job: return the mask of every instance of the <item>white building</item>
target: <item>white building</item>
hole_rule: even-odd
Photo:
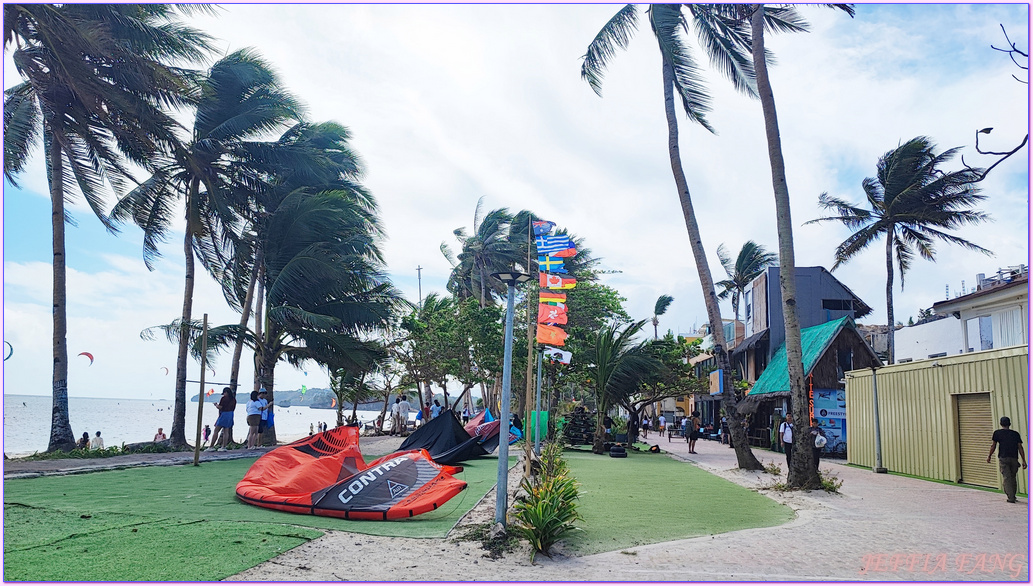
[[[898,329],[894,332],[895,362],[900,363],[945,356],[965,353],[965,343],[962,331],[960,319],[951,315],[944,318]]]
[[[1029,303],[1028,270],[1024,266],[1019,270],[995,279],[980,279],[979,289],[972,293],[934,304],[933,309],[937,315],[952,315],[961,326],[962,347],[968,352],[996,349],[1028,344]]]

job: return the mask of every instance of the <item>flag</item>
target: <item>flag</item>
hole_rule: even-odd
[[[539,303],[552,303],[554,302],[563,303],[566,301],[566,294],[562,293],[556,293],[543,291],[539,293]]]
[[[569,364],[572,356],[571,352],[564,351],[557,348],[545,347],[543,354],[544,358],[547,359],[564,364]]]
[[[558,346],[564,346],[564,341],[567,336],[566,332],[562,329],[558,327],[546,325],[538,325],[536,339],[538,343],[545,344],[550,344]]]
[[[538,323],[543,324],[567,324],[566,306],[557,306],[545,304],[539,304],[538,317]]]
[[[552,275],[543,273],[539,273],[539,277],[540,287],[551,289],[573,289],[576,285],[576,279],[568,277],[562,277],[559,275]]]
[[[538,256],[539,269],[542,271],[558,273],[567,273],[567,270],[563,266],[563,260],[553,257],[547,256]]]
[[[538,236],[535,240],[537,250],[539,254],[549,254],[566,250],[571,248],[575,245],[566,234],[552,236]]]
[[[547,221],[532,221],[533,230],[535,235],[539,236],[547,234],[552,230],[555,225],[555,223]]]
[[[302,385],[301,390],[301,394],[303,395],[306,393],[307,389],[305,385]]]
[[[573,246],[565,250],[562,250],[558,252],[551,253],[552,256],[562,258],[570,258],[576,256],[576,250]]]

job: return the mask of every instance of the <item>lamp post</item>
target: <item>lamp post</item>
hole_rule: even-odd
[[[515,285],[530,280],[529,275],[514,271],[495,273],[491,275],[507,285],[507,306],[504,345],[504,356],[501,406],[500,410],[499,445],[499,459],[496,490],[496,502],[495,521],[506,527],[506,518],[508,490],[509,421],[511,396],[510,392],[512,368],[513,322],[515,290]]]

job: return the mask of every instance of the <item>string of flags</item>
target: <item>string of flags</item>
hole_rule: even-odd
[[[573,289],[576,285],[576,279],[566,276],[568,271],[564,264],[564,259],[573,257],[576,253],[575,243],[565,234],[550,235],[556,223],[545,221],[534,221],[532,224],[535,236],[535,242],[538,253],[539,277],[540,289],[536,339],[539,344],[548,344],[554,346],[563,346],[568,334],[560,326],[568,323],[566,294],[557,292],[557,290]],[[550,358],[569,365],[571,353],[562,351],[557,348],[546,347]]]

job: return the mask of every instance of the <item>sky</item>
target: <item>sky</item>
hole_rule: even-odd
[[[225,5],[216,16],[191,16],[190,23],[216,38],[219,55],[252,46],[277,69],[286,87],[305,103],[312,121],[334,120],[348,127],[366,170],[364,182],[378,200],[386,238],[382,245],[391,278],[409,300],[444,290],[451,266],[438,250],[442,241],[457,249],[453,229],[472,226],[479,197],[485,209],[528,209],[583,238],[608,274],[601,281],[621,292],[633,319],[651,318],[656,299],[665,293],[675,298],[659,327],[688,334],[706,322],[706,312],[670,168],[659,53],[641,10],[639,29],[627,51],[617,53],[605,75],[601,98],[580,77],[581,55],[619,5]],[[770,70],[788,176],[797,266],[832,266],[834,247],[849,235],[836,224],[802,225],[824,214],[816,204],[822,191],[861,204],[861,180],[874,174],[878,157],[915,136],[929,136],[941,150],[958,147],[969,165],[992,163],[973,149],[976,129],[994,127],[980,142],[984,150],[1009,151],[1028,131],[1028,88],[1011,77],[1029,78],[995,47],[1007,46],[1001,27],[1028,53],[1028,5],[859,5],[854,19],[838,11],[803,6],[809,33],[766,37],[777,62]],[[183,292],[182,232],[171,234],[153,273],[142,264],[142,232],[129,225],[117,236],[107,233],[80,199],[71,207],[78,226],[67,228],[69,396],[173,399],[176,347],[165,340],[142,341],[140,331],[179,317]],[[708,70],[715,135],[679,116],[681,156],[714,280],[725,278],[715,252],[721,243],[734,253],[749,239],[777,252],[773,197],[760,104],[734,92],[727,80]],[[15,350],[3,365],[6,394],[50,394],[52,371],[50,207],[42,158],[37,154],[15,187],[4,181],[3,218],[4,338]],[[981,185],[992,223],[956,230],[956,234],[995,252],[993,257],[938,243],[936,263],[918,259],[894,293],[896,318],[903,322],[935,302],[973,290],[975,275],[1029,262],[1029,147],[995,169]],[[877,244],[838,269],[834,275],[875,310],[860,323],[886,323],[884,247]],[[212,280],[199,269],[193,308],[197,320],[206,312],[213,326],[239,321]],[[283,362],[276,370],[276,388],[327,387],[328,375],[314,364],[298,371]],[[230,354],[213,363],[206,388],[228,381]],[[20,82],[5,52],[4,88]],[[200,366],[191,360],[187,379],[197,382]],[[251,381],[251,362],[243,360],[241,381]],[[722,303],[723,316],[732,317],[730,302]],[[958,156],[946,168],[961,168]]]

